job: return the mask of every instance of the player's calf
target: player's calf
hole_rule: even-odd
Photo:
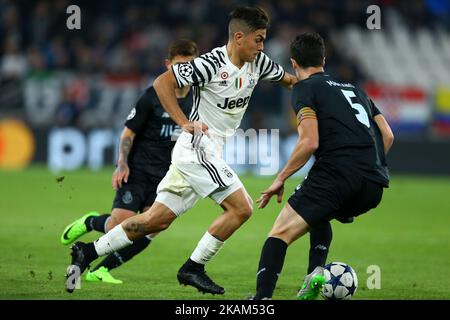
[[[170,225],[177,217],[170,209],[161,203],[155,202],[150,209],[142,214],[132,217],[126,220],[121,224],[129,240],[133,241],[133,240],[141,238],[146,235],[156,233],[167,229]]]
[[[127,219],[136,215],[136,212],[130,210],[118,208],[114,208],[111,213],[111,217],[110,218],[107,222],[105,227],[106,231],[106,232],[110,230]]]
[[[303,218],[296,212],[291,208],[287,203],[280,213],[275,222],[268,236],[280,239],[287,243],[289,245],[303,235],[309,230],[309,226]]]
[[[225,210],[222,215],[217,218],[211,225],[208,230],[210,234],[223,241],[227,240],[237,229],[251,217],[252,211],[252,205],[248,200],[244,189],[240,189],[229,196],[221,203],[221,207]]]
[[[233,212],[242,222],[243,223],[247,221],[251,216],[253,211],[252,206],[248,205],[233,210]]]

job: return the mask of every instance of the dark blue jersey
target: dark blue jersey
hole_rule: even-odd
[[[307,117],[314,113],[318,121],[319,137],[319,147],[315,154],[318,165],[329,163],[340,166],[350,172],[355,172],[375,182],[387,187],[389,182],[389,177],[381,132],[374,120],[374,116],[381,113],[364,91],[349,83],[344,83],[320,71],[299,82],[294,87],[292,97],[292,105],[299,118],[302,114]]]
[[[172,135],[176,130],[180,130],[179,126],[172,120],[161,104],[153,87],[151,85],[139,99],[127,118],[124,125],[136,133],[131,151],[128,158],[128,163],[131,172],[163,178],[169,167],[171,162],[171,151],[175,144]],[[193,105],[191,90],[186,97],[177,100],[183,112],[188,116],[192,106]]]

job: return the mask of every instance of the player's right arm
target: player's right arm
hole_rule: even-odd
[[[189,121],[181,109],[177,101],[175,93],[175,89],[190,85],[193,86],[206,86],[218,72],[221,66],[225,63],[217,50],[200,56],[189,62],[172,65],[170,69],[155,79],[153,86],[163,107],[169,114],[174,121],[184,130],[190,133],[194,133],[194,128],[197,128],[204,132],[208,129],[207,125],[202,123]]]
[[[135,136],[135,132],[127,127],[125,127],[122,132],[119,144],[119,153],[117,165],[116,169],[113,174],[112,179],[112,185],[115,191],[116,190],[122,187],[122,181],[127,182],[130,172],[128,165],[128,157],[132,147]]]
[[[267,190],[263,191],[261,196],[257,201],[259,208],[264,208],[269,202],[271,197],[276,194],[278,203],[282,201],[284,186],[285,181],[293,174],[306,164],[308,160],[315,152],[319,146],[319,138],[317,110],[314,101],[314,94],[309,86],[303,82],[296,85],[293,90],[292,99],[292,105],[297,115],[298,121],[297,129],[299,136],[297,144],[287,162],[285,166],[280,172],[272,184]]]
[[[189,129],[189,121],[182,110],[179,105],[176,97],[175,90],[178,86],[174,74],[172,70],[168,70],[156,78],[153,84],[155,90],[161,103],[161,104],[168,113],[174,122],[178,124],[182,129],[192,133]]]
[[[393,143],[394,139],[394,135],[388,123],[382,114],[381,113],[374,116],[374,120],[380,130],[382,136],[384,147],[385,154],[387,154],[389,151]]]

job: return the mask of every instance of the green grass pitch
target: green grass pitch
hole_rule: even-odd
[[[88,211],[109,212],[114,193],[110,185],[112,169],[108,168],[99,172],[81,171],[65,173],[63,182],[56,182],[56,176],[42,167],[33,167],[25,171],[13,172],[0,171],[0,298],[6,299],[242,299],[254,292],[256,270],[261,248],[268,232],[281,207],[273,201],[265,210],[255,210],[251,219],[229,239],[219,254],[206,268],[213,280],[227,288],[224,296],[201,295],[194,288],[180,286],[175,278],[177,270],[190,254],[209,225],[222,210],[209,199],[203,200],[192,210],[180,218],[167,230],[158,236],[144,252],[122,267],[113,271],[113,275],[125,282],[121,285],[112,285],[81,282],[81,289],[70,295],[64,291],[64,271],[69,262],[69,249],[59,244],[59,237],[65,225]],[[446,276],[450,260],[450,179],[406,176],[394,176],[380,206],[370,213],[360,217],[350,226],[333,222],[334,236],[328,261],[344,261],[354,268],[359,278],[359,286],[354,299],[450,299],[450,278]],[[293,299],[306,271],[309,237],[305,236],[289,247],[283,271],[279,279],[273,299]],[[242,177],[243,182],[254,199],[271,183],[271,178]],[[366,269],[372,265],[380,266],[381,273],[381,289],[368,289],[367,280],[370,275]],[[286,186],[285,202],[300,179],[290,179]],[[101,234],[94,232],[81,239],[94,240]]]

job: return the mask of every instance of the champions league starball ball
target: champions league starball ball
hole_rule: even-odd
[[[348,265],[344,263],[340,262],[331,262],[324,267],[324,274],[326,282],[323,287],[322,292],[323,297],[328,300],[350,300],[355,293],[358,285],[358,279],[356,274],[354,270]]]

